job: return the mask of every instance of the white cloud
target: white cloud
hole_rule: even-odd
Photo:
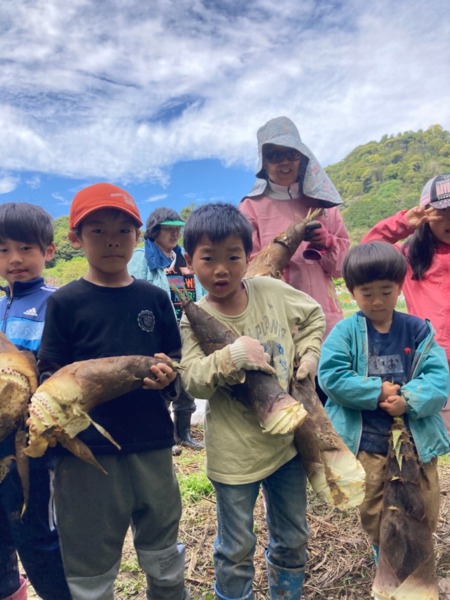
[[[156,195],[150,196],[146,201],[145,199],[145,203],[152,203],[161,201],[167,198],[167,194],[158,194]]]
[[[70,205],[72,198],[68,199],[64,197],[61,193],[55,192],[51,194],[52,199],[56,200],[59,205],[66,206],[70,206]]]
[[[28,177],[25,181],[25,182],[29,187],[33,189],[37,189],[40,187],[41,183],[41,178],[37,175],[33,175],[35,176]]]
[[[19,183],[19,178],[15,177],[5,174],[0,174],[0,195],[8,193],[16,189]]]
[[[108,0],[72,0],[69,4],[53,0],[18,1],[0,5],[2,29],[0,40],[0,158],[3,169],[91,178],[168,183],[170,167],[179,160],[218,158],[226,165],[239,164],[252,170],[256,162],[256,131],[267,119],[284,114],[296,121],[303,139],[324,165],[341,159],[356,146],[386,134],[428,127],[436,122],[449,128],[450,80],[447,76],[450,41],[447,31],[446,2],[411,0],[361,2],[357,0],[295,3],[290,0],[258,0],[254,2],[195,0],[185,3],[162,0],[151,2]]]

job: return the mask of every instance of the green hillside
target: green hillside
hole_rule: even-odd
[[[424,184],[430,178],[440,173],[450,171],[450,132],[438,125],[434,125],[425,131],[413,132],[409,131],[395,135],[384,135],[379,142],[372,141],[358,147],[341,161],[325,169],[341,194],[344,201],[343,216],[348,230],[353,241],[357,241],[376,222],[403,208],[408,208],[417,204]]]

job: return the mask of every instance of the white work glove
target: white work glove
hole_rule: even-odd
[[[304,356],[300,358],[300,362],[296,372],[296,380],[301,381],[305,379],[309,376],[313,381],[316,376],[318,367],[319,355],[315,352],[311,350],[307,350],[304,355]]]
[[[229,348],[233,364],[238,370],[242,369],[249,370],[261,370],[270,374],[275,374],[273,367],[269,364],[270,356],[264,352],[264,348],[259,341],[248,336],[241,336],[236,341],[229,345]]]

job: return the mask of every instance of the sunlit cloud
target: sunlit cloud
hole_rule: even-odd
[[[167,187],[172,166],[179,161],[215,158],[227,166],[236,164],[252,170],[256,162],[256,131],[267,119],[284,114],[296,121],[303,139],[324,165],[341,160],[353,147],[384,135],[428,127],[436,122],[449,128],[450,81],[447,76],[450,47],[446,2],[414,0],[360,2],[356,0],[294,3],[290,0],[243,2],[230,0],[215,3],[199,0],[183,4],[160,0],[154,2],[73,0],[68,4],[53,0],[19,1],[0,5],[2,32],[0,39],[0,156],[3,169],[13,172],[27,171],[78,178],[156,183]]]

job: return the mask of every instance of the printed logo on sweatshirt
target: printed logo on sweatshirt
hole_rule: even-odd
[[[139,326],[143,331],[150,332],[154,331],[155,321],[155,317],[152,311],[148,310],[144,310],[139,313],[137,321]]]
[[[22,313],[27,316],[31,316],[36,317],[38,316],[38,314],[35,307],[28,309]]]

